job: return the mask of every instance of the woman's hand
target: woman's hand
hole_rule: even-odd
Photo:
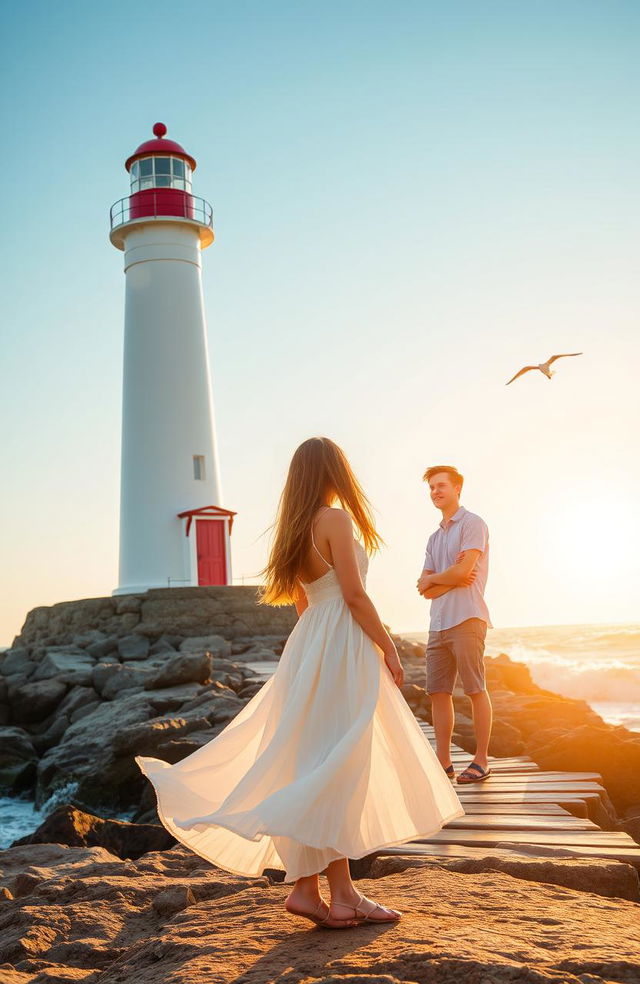
[[[391,673],[395,683],[398,687],[402,686],[404,679],[404,671],[395,647],[384,652],[384,660],[387,667]]]

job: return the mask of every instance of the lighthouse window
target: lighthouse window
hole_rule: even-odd
[[[134,163],[131,168],[131,190],[134,194],[139,191],[153,188],[170,187],[191,192],[191,169],[183,160],[172,158],[146,158]]]
[[[195,480],[204,480],[205,476],[205,460],[204,455],[194,455],[193,457],[194,475]]]

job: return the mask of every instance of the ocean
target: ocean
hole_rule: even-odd
[[[540,686],[568,697],[585,699],[605,721],[615,725],[622,725],[640,734],[640,624],[541,626],[488,630],[486,652],[490,657],[505,652],[513,659],[528,664],[534,682]],[[0,796],[0,849],[6,848],[16,839],[34,830],[52,809],[71,798],[75,790],[71,785],[57,792],[41,811],[36,811],[31,800]],[[426,633],[401,633],[404,637],[426,642]],[[262,673],[268,668],[263,664],[254,664]],[[131,819],[123,814],[119,819]]]
[[[640,623],[619,624],[543,626],[490,629],[487,634],[486,652],[490,657],[506,652],[513,660],[527,664],[535,684],[567,697],[583,699],[606,721],[640,733]],[[427,633],[405,633],[408,638],[426,642]]]

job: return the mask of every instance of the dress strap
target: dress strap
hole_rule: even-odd
[[[327,566],[329,569],[333,569],[333,565],[328,562],[321,553],[318,548],[315,542],[314,535],[314,526],[317,521],[318,516],[311,527],[311,534],[312,544],[314,549],[321,559]],[[329,508],[327,505],[325,508]]]

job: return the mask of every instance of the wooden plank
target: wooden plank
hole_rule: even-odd
[[[562,833],[566,831],[581,830],[599,831],[600,827],[591,820],[577,818],[569,815],[560,817],[516,815],[494,815],[466,813],[464,817],[457,818],[447,823],[444,829],[451,830],[472,830],[476,829],[497,831],[512,830],[557,832]]]
[[[593,786],[601,787],[601,776],[596,773],[553,773],[540,771],[529,773],[506,773],[490,777],[480,783],[473,783],[474,785],[493,786],[498,784],[502,785],[533,786],[544,784],[551,784],[556,785],[565,783],[586,788]],[[460,785],[466,785],[462,784],[456,784],[456,788]]]
[[[512,815],[535,815],[552,817],[559,816],[571,816],[571,813],[555,803],[517,803],[495,804],[488,802],[464,802],[465,813],[505,816]]]
[[[379,856],[387,856],[440,859],[445,858],[485,858],[493,855],[500,857],[507,855],[515,860],[538,857],[551,860],[562,855],[572,857],[602,858],[631,864],[640,870],[640,850],[632,851],[621,848],[591,847],[582,847],[578,849],[558,848],[559,854],[551,854],[541,845],[539,856],[535,854],[535,845],[528,845],[526,851],[519,851],[517,844],[510,845],[506,840],[497,847],[491,848],[451,844],[441,844],[419,845],[409,844],[394,848],[383,849],[375,853]]]
[[[488,780],[481,783],[460,784],[454,783],[455,792],[460,796],[466,794],[469,787],[474,787],[474,795],[477,795],[478,787],[494,793],[523,793],[527,792],[549,794],[555,793],[560,794],[571,794],[594,793],[604,799],[605,792],[604,788],[595,783],[571,782],[534,781],[529,779],[524,779],[519,782],[512,782],[497,776],[494,781]]]
[[[427,838],[417,838],[414,842],[419,844],[436,843],[459,843],[471,846],[494,846],[502,840],[517,843],[553,846],[569,845],[573,847],[589,846],[594,847],[623,847],[629,849],[636,848],[640,854],[640,846],[635,843],[630,836],[623,832],[598,830],[592,831],[564,831],[510,832],[508,837],[504,837],[501,832],[492,829],[476,830],[450,830],[446,828]]]

